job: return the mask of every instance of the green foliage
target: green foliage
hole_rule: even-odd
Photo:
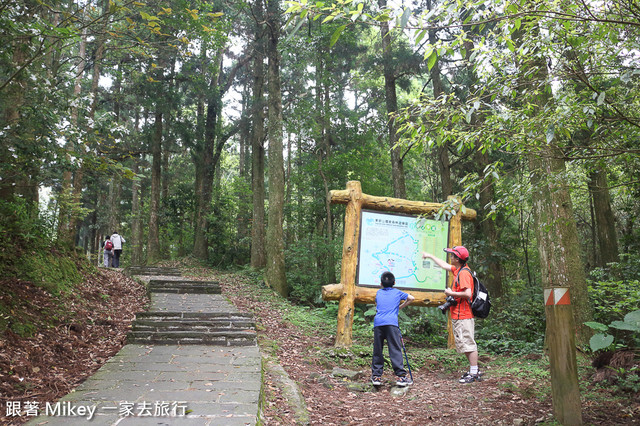
[[[626,262],[609,264],[607,268],[598,268],[592,271],[588,282],[589,298],[594,310],[594,321],[601,323],[606,323],[617,320],[621,320],[624,315],[640,305],[640,260],[635,256],[630,256]]]
[[[23,337],[32,336],[38,329],[55,325],[60,318],[68,314],[68,299],[75,297],[74,289],[79,284],[89,275],[97,273],[96,269],[85,257],[74,252],[66,252],[47,249],[39,251],[32,250],[22,256],[19,263],[14,269],[12,277],[5,277],[6,285],[0,287],[0,333],[7,329]],[[104,294],[100,296],[104,299],[109,296]]]
[[[617,370],[617,381],[616,385],[621,393],[638,394],[640,391],[640,369],[636,366],[629,369],[621,368]]]
[[[326,265],[323,261],[329,258],[330,254],[336,250],[336,243],[329,241],[322,236],[312,235],[296,242],[288,245],[285,251],[285,257],[287,264],[287,281],[290,287],[290,298],[298,303],[314,305],[321,303],[321,286],[328,284],[334,283],[325,281],[331,277],[327,277],[325,268],[334,268],[336,265]]]
[[[62,247],[58,247],[52,235],[53,226],[49,221],[33,213],[26,203],[19,198],[12,202],[0,201],[0,237],[4,242],[0,247],[0,277],[17,279],[31,282],[54,294],[58,294],[73,287],[83,279],[82,272],[90,272],[95,268],[88,264],[85,259],[73,251],[66,250]]]
[[[515,355],[538,354],[543,350],[545,327],[545,318],[542,291],[539,287],[530,287],[519,282],[520,290],[509,300],[505,298],[495,300],[492,306],[505,308],[492,310],[491,315],[486,319],[476,321],[476,340],[482,349],[493,353],[502,354],[506,353]],[[514,283],[515,288],[519,283]]]
[[[427,308],[419,309],[417,315],[412,314],[415,308],[408,307],[403,310],[411,313],[410,319],[404,327],[406,329],[405,334],[411,337],[414,341],[426,344],[430,347],[446,347],[448,338],[446,329],[447,327],[447,316],[442,314],[440,310],[436,308]],[[400,322],[403,319],[399,318]],[[411,311],[406,310],[411,309]]]
[[[640,309],[627,313],[622,321],[613,321],[607,326],[598,322],[587,322],[584,324],[595,330],[600,332],[591,337],[590,342],[591,351],[596,351],[608,348],[615,342],[615,336],[605,333],[610,329],[623,331],[616,333],[616,337],[622,334],[620,341],[616,346],[623,346],[625,343],[632,347],[640,347]],[[626,331],[631,333],[623,333]]]
[[[4,243],[0,244],[0,277],[19,277],[24,269],[25,257],[50,249],[55,245],[51,231],[51,224],[40,218],[34,211],[35,207],[18,198],[11,202],[0,199],[0,240]]]
[[[62,256],[60,252],[53,251],[48,253],[35,253],[23,256],[21,263],[17,271],[20,277],[42,287],[55,294],[65,291],[82,281],[82,275],[78,270],[76,263],[72,258]]]
[[[25,250],[45,247],[45,242],[52,238],[51,225],[40,218],[34,210],[37,208],[20,198],[16,198],[12,201],[0,200],[0,236],[3,242],[1,249],[6,249],[11,246]]]

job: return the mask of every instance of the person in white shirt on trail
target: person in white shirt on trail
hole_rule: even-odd
[[[110,239],[113,244],[113,260],[112,264],[114,268],[118,268],[120,264],[120,256],[122,252],[123,244],[127,241],[121,236],[115,230]]]

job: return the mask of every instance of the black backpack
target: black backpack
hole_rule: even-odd
[[[483,283],[477,278],[476,273],[471,271],[468,267],[464,267],[471,273],[474,281],[474,289],[472,299],[470,303],[471,310],[475,318],[485,319],[488,316],[491,308],[491,303],[489,294],[487,289]]]

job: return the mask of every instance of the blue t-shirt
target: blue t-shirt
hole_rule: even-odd
[[[384,287],[376,292],[376,300],[377,312],[374,319],[374,327],[380,326],[393,325],[398,326],[398,316],[400,303],[408,298],[408,294],[393,287],[384,288]]]

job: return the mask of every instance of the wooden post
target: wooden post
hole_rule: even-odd
[[[552,390],[552,399],[554,415],[562,425],[582,425],[581,407],[574,333],[575,329],[572,308],[570,301],[569,288],[544,288],[545,311],[546,317],[546,337],[549,350],[549,356]]]
[[[360,230],[360,215],[362,207],[362,189],[359,181],[349,181],[347,184],[347,190],[349,193],[349,201],[346,208],[342,262],[341,274],[342,294],[340,298],[337,322],[337,330],[335,346],[340,347],[347,347],[352,345],[352,328],[355,303],[355,293],[356,288],[355,281],[357,268],[359,236]]]

